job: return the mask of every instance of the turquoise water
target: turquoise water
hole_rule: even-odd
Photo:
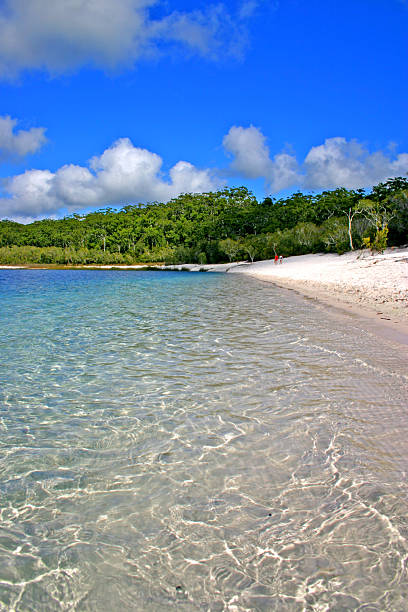
[[[238,275],[121,271],[0,270],[0,498],[0,610],[267,610],[379,610],[408,610],[407,547],[408,456],[407,351],[361,330],[357,321],[339,318],[290,292]]]

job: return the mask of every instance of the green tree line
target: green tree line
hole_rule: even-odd
[[[286,198],[276,199],[267,197],[260,203],[246,187],[228,188],[215,192],[199,194],[183,194],[166,203],[130,204],[119,210],[107,208],[83,215],[76,214],[58,220],[46,219],[25,225],[7,220],[0,221],[0,264],[34,263],[79,265],[83,264],[146,263],[152,262],[183,263],[187,262],[212,263],[242,259],[267,259],[277,254],[286,256],[326,251],[340,253],[365,246],[375,250],[383,250],[386,245],[401,245],[408,242],[408,180],[401,176],[376,185],[370,192],[340,188],[316,194],[295,193]]]

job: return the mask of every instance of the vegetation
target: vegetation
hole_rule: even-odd
[[[277,254],[286,256],[325,251],[342,253],[348,250],[365,246],[381,252],[387,245],[400,245],[408,242],[408,180],[400,177],[376,185],[368,195],[362,190],[349,190],[341,188],[317,194],[295,193],[289,197],[276,200],[269,197],[260,202],[245,187],[229,188],[216,192],[200,194],[183,194],[167,203],[134,204],[125,206],[119,211],[109,208],[83,215],[76,214],[59,220],[46,219],[25,225],[7,220],[0,221],[0,264],[24,264],[29,263],[70,265],[93,264],[126,264],[163,261],[169,263],[195,262],[204,264],[243,259],[268,259]]]

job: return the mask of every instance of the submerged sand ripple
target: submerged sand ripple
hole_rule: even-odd
[[[377,340],[349,322],[341,326],[298,296],[270,285],[232,275],[183,275],[100,272],[72,272],[76,290],[69,290],[64,273],[48,273],[53,280],[40,287],[18,284],[18,302],[6,297],[2,308],[11,315],[1,329],[2,349],[9,370],[0,369],[2,399],[0,453],[1,492],[0,565],[0,609],[21,610],[198,610],[367,610],[388,611],[408,609],[408,524],[407,517],[408,424],[406,399],[408,388],[407,355],[384,342],[379,353]],[[35,301],[28,332],[26,314]]]

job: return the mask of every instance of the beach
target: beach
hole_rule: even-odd
[[[188,264],[156,266],[161,269],[232,273],[252,276],[262,281],[271,282],[286,289],[293,290],[314,301],[319,305],[326,305],[361,318],[375,332],[404,344],[408,344],[408,248],[393,247],[380,254],[372,254],[367,250],[358,250],[341,255],[333,254],[310,254],[285,258],[282,263],[275,264],[274,260],[267,260],[251,263],[243,261],[219,264]],[[139,270],[145,268],[144,264],[132,265],[121,265],[97,265],[79,266],[83,269],[104,269]],[[0,268],[18,269],[32,266],[0,266]]]
[[[382,254],[372,254],[366,250],[350,252],[343,255],[331,254],[311,254],[286,258],[282,264],[275,264],[274,260],[268,260],[251,263],[243,262],[201,266],[195,265],[181,266],[192,271],[202,270],[244,274],[296,291],[320,304],[325,304],[363,318],[373,330],[405,344],[408,344],[408,248],[389,248]]]

